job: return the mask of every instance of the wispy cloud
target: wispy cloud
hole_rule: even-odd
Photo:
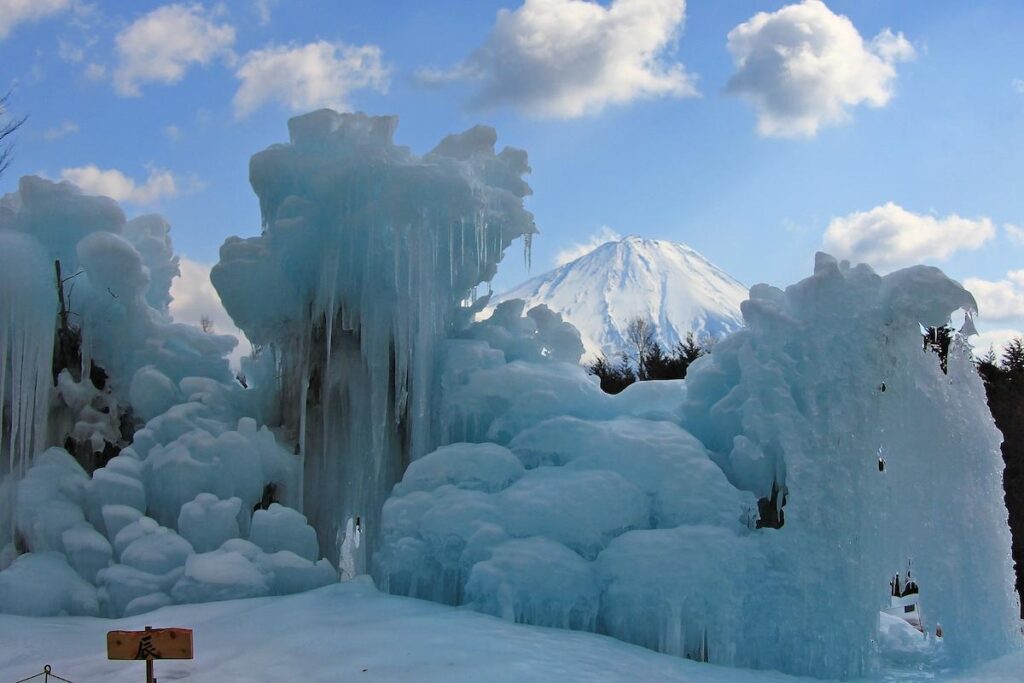
[[[77,123],[71,120],[62,122],[60,125],[46,129],[43,134],[44,139],[48,141],[55,141],[79,132],[79,127]]]
[[[0,40],[5,39],[18,24],[42,20],[70,9],[73,5],[72,0],[0,0]]]
[[[591,252],[598,247],[605,243],[622,240],[622,236],[608,226],[603,226],[584,241],[571,244],[558,252],[555,257],[556,266],[560,266],[575,260]]]

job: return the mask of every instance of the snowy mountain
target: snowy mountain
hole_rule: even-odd
[[[527,302],[527,308],[545,303],[579,329],[589,359],[602,352],[611,355],[625,348],[625,331],[629,321],[639,315],[655,324],[660,344],[668,349],[692,330],[698,337],[705,334],[722,336],[743,326],[740,304],[749,295],[745,287],[686,244],[631,236],[618,241],[607,242],[582,257],[531,279],[515,288],[494,297],[485,315],[497,304],[508,299],[521,298]]]

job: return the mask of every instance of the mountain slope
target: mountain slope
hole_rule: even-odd
[[[663,240],[628,237],[620,241],[605,243],[584,256],[536,277],[492,299],[488,308],[508,299],[521,298],[527,302],[527,308],[543,303],[560,313],[580,331],[588,359],[602,352],[611,355],[626,348],[626,326],[637,314],[655,325],[659,342],[668,349],[691,331],[698,335],[722,336],[742,326],[739,304],[747,298],[747,289],[696,251],[684,244]]]

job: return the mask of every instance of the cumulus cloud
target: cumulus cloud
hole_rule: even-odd
[[[608,226],[602,226],[599,230],[590,236],[584,241],[571,244],[559,251],[555,257],[556,266],[560,266],[575,260],[589,253],[598,247],[606,243],[621,240],[622,236]]]
[[[915,50],[901,33],[895,34],[886,27],[871,41],[865,42],[852,22],[846,16],[834,14],[821,0],[805,0],[771,13],[760,12],[728,33],[727,45],[736,69],[727,86],[727,92],[751,101],[757,112],[759,133],[765,136],[788,137],[813,137],[821,126],[840,122],[848,118],[850,108],[862,104],[874,107],[884,107],[892,97],[896,63],[914,58]]]
[[[217,24],[214,15],[199,5],[172,4],[160,7],[144,15],[121,31],[116,37],[117,66],[114,73],[114,86],[118,94],[126,97],[139,96],[141,84],[152,82],[172,84],[181,80],[191,66],[206,65],[218,56],[228,55],[235,40],[235,28],[228,24]]]
[[[990,219],[983,217],[970,219],[954,214],[941,218],[911,212],[890,202],[865,212],[856,212],[832,219],[824,235],[824,247],[829,252],[852,261],[867,263],[879,270],[886,271],[926,261],[943,261],[957,251],[976,249],[995,236],[995,227]]]
[[[77,123],[73,121],[64,121],[58,126],[51,127],[45,130],[43,134],[44,139],[48,141],[54,141],[79,132],[79,127]]]
[[[204,318],[208,319],[212,325],[212,332],[220,334],[231,334],[237,337],[239,342],[230,358],[232,366],[237,367],[241,357],[250,354],[251,344],[242,332],[237,328],[224,308],[218,295],[209,278],[211,265],[192,260],[186,257],[180,257],[180,276],[173,280],[171,287],[171,295],[173,299],[168,309],[175,321],[200,327]]]
[[[598,112],[610,104],[624,104],[640,98],[696,96],[697,92],[692,78],[680,63],[671,61],[668,54],[683,26],[686,0],[616,0],[603,4],[586,0],[527,0],[516,10],[501,9],[487,41],[461,64],[450,70],[424,69],[417,74],[421,82],[436,84],[451,80],[473,81],[478,89],[473,104],[486,107],[508,104],[532,116],[548,118],[571,118]]]
[[[299,46],[278,46],[249,52],[242,58],[235,76],[242,82],[233,99],[236,117],[245,117],[264,104],[277,102],[292,110],[305,110],[321,107],[330,107],[341,110],[350,108],[346,99],[352,91],[364,88],[386,91],[389,83],[389,69],[383,64],[381,49],[375,45],[351,46],[338,42],[320,41]]]
[[[1009,223],[1003,225],[1004,232],[1007,238],[1013,243],[1018,246],[1024,246],[1024,229],[1016,225]]]
[[[72,0],[0,0],[0,40],[5,39],[18,24],[41,20],[69,9],[72,7]]]
[[[1024,333],[1021,329],[1007,328],[980,331],[978,335],[971,339],[975,356],[982,357],[987,354],[990,349],[995,352],[997,359],[1001,356],[1004,349],[1011,340],[1018,337],[1024,338]]]
[[[138,183],[118,169],[101,169],[94,165],[62,169],[60,173],[62,179],[72,182],[86,193],[107,196],[121,202],[131,202],[137,204],[151,204],[162,198],[177,196],[181,189],[178,181],[170,171],[150,167],[147,179],[143,183]]]
[[[1008,271],[1006,278],[998,281],[991,281],[978,278],[967,278],[963,284],[974,295],[979,307],[979,313],[982,318],[988,321],[998,321],[1002,322],[1024,320],[1024,270]]]

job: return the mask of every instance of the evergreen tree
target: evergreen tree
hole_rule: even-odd
[[[1005,466],[1003,481],[1005,500],[1012,539],[1012,554],[1015,562],[1018,593],[1024,595],[1024,340],[1018,337],[1009,342],[998,361],[993,349],[977,362],[977,369],[985,384],[988,403],[997,427],[1004,434],[1001,448]]]

